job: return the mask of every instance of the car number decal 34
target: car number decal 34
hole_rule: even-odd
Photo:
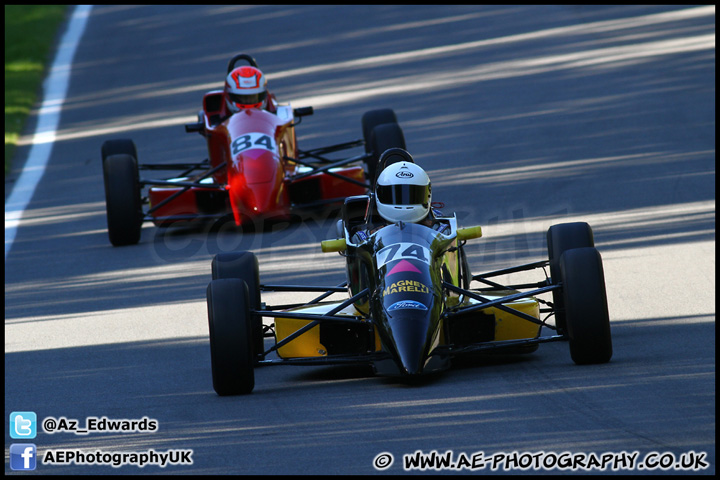
[[[427,264],[430,264],[430,250],[427,248],[417,244],[405,242],[400,242],[383,248],[377,252],[376,257],[378,269],[390,262],[403,259],[420,261]]]

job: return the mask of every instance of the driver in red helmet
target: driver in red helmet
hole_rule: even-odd
[[[227,75],[225,83],[225,101],[229,113],[234,114],[246,109],[264,109],[272,113],[276,113],[277,109],[277,104],[273,95],[268,92],[267,87],[267,81],[264,75],[258,68],[251,66],[243,66],[234,69]]]

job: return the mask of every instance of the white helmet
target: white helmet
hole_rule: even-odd
[[[431,185],[429,177],[423,169],[413,162],[401,161],[392,164],[385,168],[378,177],[376,187],[376,203],[378,212],[386,221],[395,223],[400,221],[414,223],[424,219],[429,213],[431,201]]]

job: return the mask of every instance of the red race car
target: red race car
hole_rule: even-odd
[[[109,239],[114,246],[137,244],[140,239],[142,225],[146,220],[163,227],[194,221],[232,217],[236,225],[257,224],[266,220],[283,220],[310,210],[342,204],[345,197],[366,193],[375,177],[378,158],[383,151],[392,147],[405,148],[404,136],[392,109],[366,111],[361,120],[363,139],[310,150],[302,150],[297,146],[295,128],[302,118],[313,113],[312,106],[294,109],[288,104],[278,104],[262,85],[260,98],[240,100],[241,95],[233,95],[232,82],[264,81],[255,61],[250,55],[238,54],[228,63],[228,80],[223,90],[213,90],[205,94],[197,123],[184,125],[186,132],[198,132],[207,140],[208,158],[198,163],[138,164],[135,142],[128,139],[107,140],[101,146]],[[169,179],[140,178],[139,170],[167,170],[179,172]],[[328,159],[327,154],[364,146],[364,152],[346,158]],[[236,102],[252,102],[260,100],[257,104],[241,105]],[[241,60],[249,65],[236,66]]]

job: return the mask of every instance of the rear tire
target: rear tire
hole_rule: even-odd
[[[381,169],[385,168],[388,165],[380,165],[380,158],[385,151],[391,148],[396,148],[406,149],[406,145],[403,132],[400,126],[396,123],[386,123],[376,126],[372,131],[370,137],[370,144],[372,148],[372,157],[368,162],[368,173],[372,180],[373,187]]]
[[[242,280],[246,283],[248,290],[248,310],[259,310],[261,303],[259,272],[259,266],[257,258],[252,252],[244,251],[217,254],[212,261],[212,280],[233,278]],[[261,359],[264,351],[264,341],[262,317],[249,313],[249,319],[252,329],[253,348],[257,360]]]
[[[213,387],[217,394],[223,396],[227,395],[250,394],[254,387],[254,369],[251,326],[249,319],[248,290],[245,283],[238,279],[220,279],[211,281],[207,289],[207,299]]]
[[[373,132],[378,125],[389,124],[398,124],[395,112],[391,109],[379,109],[366,112],[361,119],[364,143],[365,141],[365,152],[373,155],[366,162],[369,180],[373,187],[375,179],[377,175],[377,167],[380,156],[385,149],[396,146],[405,149],[404,136],[401,140],[402,144],[394,145],[392,144],[379,151],[377,146],[373,145]],[[381,144],[379,148],[384,147]]]
[[[592,364],[608,362],[612,356],[612,344],[602,259],[596,248],[588,247],[568,250],[563,253],[560,260],[560,268],[563,279],[562,295],[564,299],[566,323],[571,356],[575,364]]]
[[[560,259],[563,253],[567,250],[578,248],[594,247],[594,239],[591,227],[586,222],[575,222],[555,225],[551,226],[547,233],[547,244],[549,260],[550,274],[552,282],[556,284],[563,282],[560,266]],[[557,290],[552,291],[555,314],[556,325],[561,333],[564,333],[566,327],[564,303],[562,293]]]
[[[128,154],[117,154],[106,157],[103,161],[103,173],[105,189],[108,232],[110,242],[115,246],[120,246],[136,244],[140,241],[143,218],[137,161],[134,157]]]
[[[398,123],[395,112],[391,109],[378,109],[366,112],[362,117],[361,120],[363,134],[363,138],[365,142],[365,149],[366,153],[370,153],[372,151],[372,147],[370,143],[370,139],[372,131],[376,126],[387,123]]]

